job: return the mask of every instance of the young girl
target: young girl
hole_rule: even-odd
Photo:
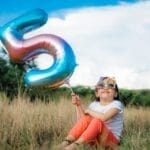
[[[76,106],[77,114],[80,118],[78,121],[70,131],[68,135],[61,145],[63,150],[75,150],[77,146],[81,144],[98,145],[102,147],[109,147],[110,149],[114,149],[118,145],[120,141],[120,137],[123,129],[123,107],[122,103],[118,100],[118,88],[116,82],[114,78],[106,77],[101,77],[96,86],[95,92],[97,99],[89,105],[88,109],[84,110],[82,107],[79,96],[72,94],[72,103]]]

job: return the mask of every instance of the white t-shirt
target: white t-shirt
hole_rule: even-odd
[[[113,117],[113,118],[106,121],[105,123],[109,130],[110,129],[112,132],[117,138],[118,139],[120,140],[120,138],[123,128],[123,105],[120,101],[116,100],[113,101],[109,104],[104,106],[99,103],[101,102],[96,101],[92,102],[89,106],[89,110],[90,109],[97,112],[104,113],[105,113],[112,108],[116,108],[120,110],[118,114]]]

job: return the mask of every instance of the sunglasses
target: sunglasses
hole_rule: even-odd
[[[108,88],[109,89],[115,89],[115,84],[99,84],[96,88],[95,90],[98,91],[100,89]]]

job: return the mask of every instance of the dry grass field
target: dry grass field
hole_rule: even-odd
[[[28,97],[19,96],[14,99],[13,102],[9,103],[8,98],[2,92],[0,95],[0,150],[57,150],[57,146],[64,138],[67,134],[68,131],[75,121],[76,121],[75,110],[70,101],[63,96],[59,101],[55,102],[56,101],[51,101],[48,103],[41,102],[40,100],[36,100],[34,103],[29,101]],[[125,108],[124,117],[124,131],[122,140],[121,144],[118,149],[123,150],[150,150],[150,116],[150,108],[137,108],[131,107],[129,108]],[[85,101],[85,108],[87,104]],[[82,149],[87,149],[85,148],[79,148]]]

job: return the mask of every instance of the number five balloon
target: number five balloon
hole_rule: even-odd
[[[43,86],[47,85],[53,88],[55,88],[63,84],[72,74],[76,66],[76,63],[75,56],[72,49],[68,43],[66,41],[59,37],[55,35],[49,34],[41,34],[28,39],[23,38],[24,34],[41,26],[46,23],[48,16],[43,10],[39,9],[35,9],[9,22],[2,27],[0,29],[0,38],[1,42],[7,51],[11,60],[17,63],[20,63],[25,62],[32,58],[33,56],[45,53],[47,53],[53,56],[53,63],[49,68],[41,70],[42,69],[34,68],[28,69],[25,73],[24,80],[26,85],[29,86]]]

